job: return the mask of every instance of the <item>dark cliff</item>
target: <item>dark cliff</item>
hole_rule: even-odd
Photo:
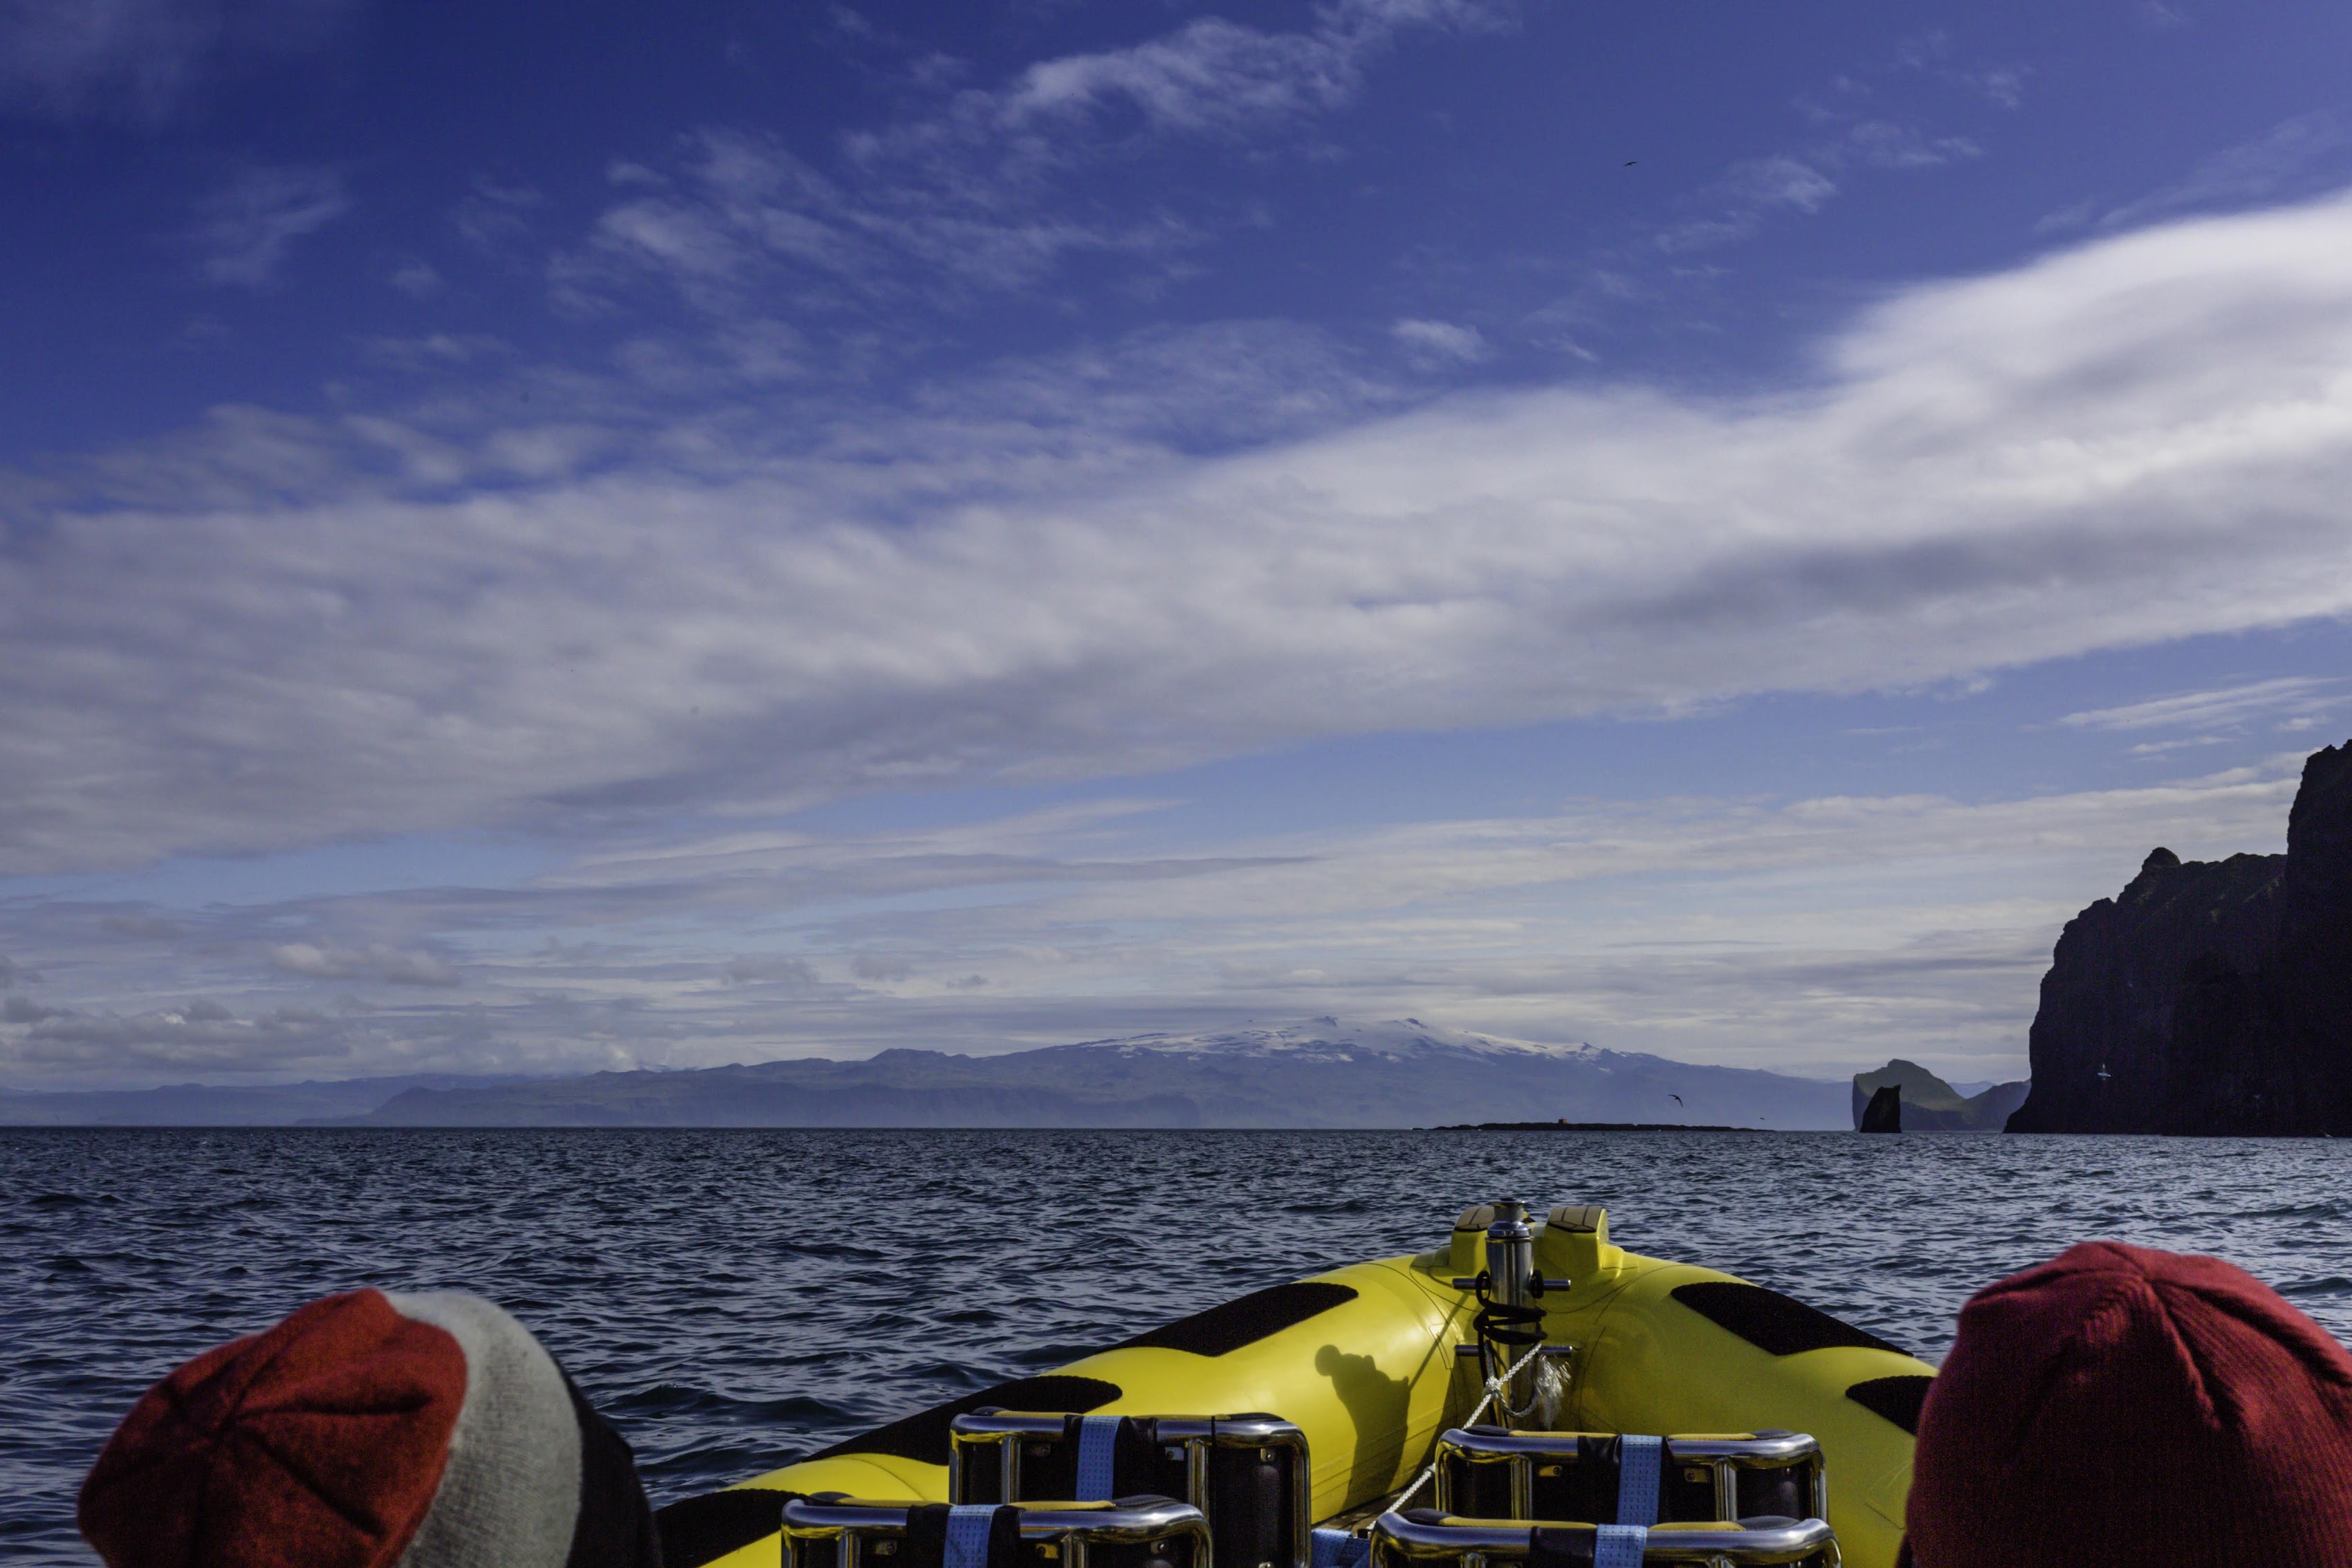
[[[2057,944],[2030,1039],[2032,1092],[2008,1123],[2009,1131],[2260,1134],[2352,1134],[2352,741],[2309,757],[2290,819],[2285,855],[2237,855],[2218,862],[2185,862],[2158,848],[2117,898],[2099,900],[2069,923]]]

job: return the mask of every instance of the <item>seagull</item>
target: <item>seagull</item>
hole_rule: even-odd
[[[1682,1097],[1678,1094],[1670,1092],[1670,1097],[1675,1099],[1679,1106],[1685,1103]]]
[[[1629,167],[1635,166],[1637,160],[1629,160],[1622,166]]]

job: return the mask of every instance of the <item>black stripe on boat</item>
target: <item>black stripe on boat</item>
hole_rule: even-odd
[[[807,1456],[814,1458],[856,1454],[884,1454],[945,1467],[950,1456],[950,1424],[954,1416],[986,1406],[1053,1413],[1087,1413],[1121,1396],[1120,1386],[1100,1379],[1066,1375],[1048,1375],[1013,1380],[932,1407]]]
[[[1264,1289],[1119,1343],[1112,1349],[1151,1348],[1182,1351],[1204,1356],[1218,1356],[1248,1345],[1358,1297],[1351,1287],[1325,1281],[1303,1281]]]
[[[778,1490],[738,1489],[680,1500],[654,1511],[664,1568],[698,1568],[781,1531],[782,1504],[801,1493]]]
[[[1926,1375],[1882,1377],[1858,1383],[1846,1388],[1846,1396],[1916,1436],[1920,1414],[1933,1378]]]
[[[563,1568],[621,1568],[651,1560],[660,1527],[648,1506],[630,1448],[611,1425],[594,1411],[567,1373],[561,1375],[580,1428],[580,1485],[572,1542]]]
[[[1731,1333],[1775,1356],[1825,1348],[1841,1347],[1872,1348],[1906,1355],[1901,1348],[1798,1301],[1768,1289],[1740,1281],[1720,1281],[1687,1283],[1673,1290],[1671,1297]]]

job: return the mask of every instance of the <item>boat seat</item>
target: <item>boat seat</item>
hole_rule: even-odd
[[[1822,1519],[1758,1518],[1742,1524],[1727,1521],[1682,1521],[1646,1526],[1474,1519],[1427,1509],[1381,1514],[1371,1529],[1366,1568],[1840,1568],[1835,1535]]]
[[[782,1568],[1208,1568],[1211,1542],[1200,1511],[1168,1497],[1139,1496],[1102,1502],[969,1506],[856,1500],[835,1492],[787,1500],[782,1508]]]
[[[1811,1436],[1783,1430],[1654,1437],[1598,1433],[1508,1431],[1499,1426],[1446,1429],[1436,1446],[1435,1506],[1447,1513],[1495,1520],[1538,1520],[1636,1525],[1742,1520],[1754,1517],[1826,1518],[1826,1470],[1820,1446]]]
[[[1312,1476],[1307,1440],[1297,1426],[1267,1414],[1210,1416],[1087,1416],[985,1408],[956,1416],[950,1424],[949,1497],[958,1504],[1102,1500],[1150,1492],[1182,1500],[1205,1515],[1213,1544],[1213,1568],[1309,1568]]]

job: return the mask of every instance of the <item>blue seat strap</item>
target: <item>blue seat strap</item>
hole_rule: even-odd
[[[992,1503],[951,1506],[948,1514],[943,1557],[943,1568],[988,1568],[990,1539],[994,1520],[1000,1505]]]
[[[1597,1526],[1593,1562],[1594,1568],[1642,1568],[1648,1532],[1647,1526],[1620,1524]]]
[[[1081,1416],[1075,1489],[1076,1500],[1093,1501],[1108,1500],[1114,1497],[1116,1437],[1121,1419],[1118,1416]]]
[[[1620,1525],[1647,1526],[1657,1523],[1663,1464],[1663,1438],[1655,1436],[1622,1435],[1616,1522]]]
[[[1311,1568],[1354,1568],[1368,1558],[1370,1541],[1344,1530],[1318,1528],[1312,1531],[1312,1554]]]

